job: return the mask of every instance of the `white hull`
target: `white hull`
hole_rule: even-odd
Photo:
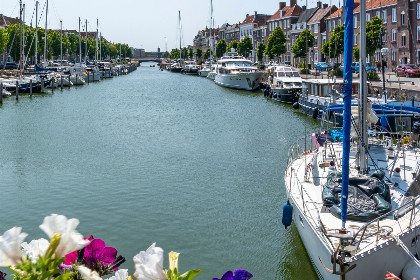
[[[208,74],[211,72],[208,70],[199,70],[198,75],[202,77],[208,77]]]
[[[225,74],[217,74],[215,78],[215,83],[221,86],[231,88],[251,91],[258,88],[261,82],[263,76],[263,72],[253,72],[251,73],[247,73]]]
[[[217,74],[215,73],[217,72],[209,72],[207,76],[207,78],[214,81]]]

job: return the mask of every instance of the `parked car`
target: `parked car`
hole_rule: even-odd
[[[316,70],[325,71],[327,71],[329,69],[329,65],[325,62],[318,62],[315,66]]]
[[[376,67],[372,66],[371,67],[369,62],[367,63],[366,64],[366,70],[368,71],[372,70],[370,71],[375,71],[376,73]],[[355,65],[355,72],[358,73],[359,71],[359,62],[356,62]]]
[[[355,64],[357,63],[353,62],[351,66],[353,74],[355,71]],[[339,66],[340,70],[344,72],[344,64],[342,64]]]
[[[396,76],[416,77],[419,77],[420,75],[420,68],[417,66],[413,64],[401,64],[396,67],[395,72]]]

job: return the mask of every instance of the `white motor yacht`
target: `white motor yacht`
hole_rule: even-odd
[[[294,102],[298,101],[299,95],[302,89],[302,79],[299,74],[298,70],[292,67],[288,66],[274,66],[269,68],[270,88],[273,94],[273,98],[281,102],[293,104]]]
[[[253,66],[253,62],[241,56],[234,52],[229,52],[220,60],[218,62],[221,66],[217,68],[217,73],[215,79],[216,84],[225,87],[251,91],[258,88],[262,80],[263,76],[263,72],[259,71],[257,67]]]

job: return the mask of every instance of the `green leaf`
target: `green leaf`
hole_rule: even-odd
[[[186,272],[180,276],[179,275],[178,280],[190,280],[192,279],[200,273],[202,272],[201,270],[197,269],[195,270],[191,270]]]

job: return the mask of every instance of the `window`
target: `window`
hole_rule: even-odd
[[[287,23],[288,28],[290,28],[290,18],[289,20],[288,18]]]
[[[376,18],[377,16],[380,20],[381,16],[381,15],[380,11],[376,11]]]
[[[392,8],[392,22],[396,22],[397,20],[396,8]]]
[[[318,36],[315,36],[314,39],[314,47],[318,47]]]
[[[396,56],[397,52],[396,50],[392,50],[391,53],[391,59],[392,61],[396,61],[397,60]]]
[[[405,25],[405,13],[404,10],[401,14],[401,25]]]
[[[402,39],[401,44],[404,48],[406,45],[406,37],[404,33],[401,38]]]
[[[357,16],[354,16],[353,20],[354,22],[354,28],[357,28]]]
[[[391,36],[391,40],[392,42],[396,42],[396,32],[397,34],[396,30],[397,31],[396,29],[392,29]]]
[[[329,21],[328,24],[328,29],[330,33],[332,30],[331,21]]]
[[[420,19],[420,3],[417,3],[417,19]]]
[[[315,24],[314,27],[314,33],[318,33],[318,24]]]
[[[314,62],[317,63],[318,63],[318,52],[315,52],[314,55]]]
[[[357,34],[354,34],[354,36],[353,41],[355,42],[353,42],[356,47],[357,45]]]
[[[382,13],[383,24],[384,23],[388,22],[387,21],[387,10],[383,10]]]
[[[370,13],[366,13],[366,21],[370,21]]]
[[[420,61],[420,49],[417,49],[416,55],[417,53],[416,59],[417,65]]]
[[[420,26],[417,26],[417,40],[420,40]]]
[[[338,25],[341,25],[342,23],[341,19],[338,20]]]
[[[336,23],[334,19],[333,24],[333,31],[335,29]]]

